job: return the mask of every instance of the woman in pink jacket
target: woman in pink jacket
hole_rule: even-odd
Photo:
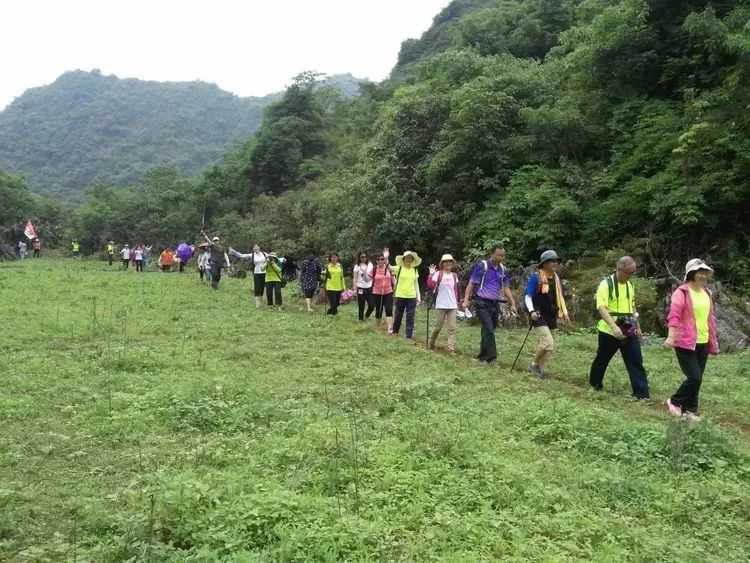
[[[666,402],[668,410],[672,414],[694,422],[699,422],[698,409],[698,398],[703,375],[709,354],[715,355],[719,352],[716,334],[716,322],[711,293],[706,287],[709,277],[713,270],[702,259],[691,259],[686,266],[685,283],[672,294],[670,310],[668,317],[669,333],[663,347],[675,349],[678,361],[686,379],[678,389]]]

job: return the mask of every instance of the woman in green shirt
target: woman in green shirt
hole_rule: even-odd
[[[267,261],[262,264],[261,268],[265,273],[265,288],[268,307],[274,306],[274,297],[276,306],[281,310],[282,304],[282,295],[281,290],[282,272],[281,267],[278,262],[278,255],[274,252],[270,252],[267,257]]]
[[[328,315],[337,315],[338,308],[341,296],[346,287],[344,278],[343,269],[339,261],[339,255],[335,252],[331,252],[328,257],[329,262],[326,267],[325,274],[325,287],[329,302],[329,307],[326,313]]]
[[[421,263],[421,258],[414,252],[407,250],[404,254],[396,257],[396,266],[390,268],[396,279],[394,294],[395,300],[395,314],[392,334],[398,334],[404,314],[406,312],[406,337],[409,342],[414,343],[413,336],[414,330],[416,309],[421,300],[417,268]],[[388,249],[385,249],[383,253],[387,261],[389,254]]]

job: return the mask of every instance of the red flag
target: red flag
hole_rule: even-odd
[[[33,225],[30,220],[27,220],[27,223],[25,228],[24,233],[27,238],[31,240],[37,238],[37,236]]]

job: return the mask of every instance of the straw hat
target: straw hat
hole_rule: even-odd
[[[685,269],[685,276],[684,281],[688,281],[687,280],[688,275],[692,272],[700,270],[705,270],[709,271],[713,273],[715,271],[709,266],[708,266],[704,260],[698,258],[694,258],[687,262]]]
[[[271,252],[267,254],[268,258],[274,258],[278,259],[278,256],[276,252]]]
[[[454,267],[456,264],[456,260],[453,258],[451,254],[444,254],[441,258],[439,264],[441,267],[444,261],[449,261],[453,262]]]
[[[404,266],[404,258],[411,256],[413,259],[412,266],[416,268],[420,265],[422,261],[420,257],[414,252],[410,251],[407,251],[402,255],[397,256],[395,260],[398,266]]]

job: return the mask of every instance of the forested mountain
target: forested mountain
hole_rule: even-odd
[[[638,249],[654,267],[669,268],[697,254],[714,262],[722,279],[749,286],[750,128],[750,8],[747,1],[714,0],[455,0],[435,18],[433,26],[419,39],[406,41],[391,78],[379,84],[363,84],[359,98],[347,99],[329,89],[317,90],[313,74],[301,74],[279,100],[267,107],[258,133],[191,181],[173,169],[157,168],[139,190],[91,189],[76,216],[74,230],[92,249],[111,236],[168,242],[177,237],[195,237],[205,207],[207,225],[240,246],[255,240],[287,254],[335,248],[353,254],[358,247],[412,247],[433,258],[448,250],[462,258],[475,255],[494,241],[507,240],[511,262],[528,262],[549,246],[568,257],[615,248]]]
[[[85,187],[99,183],[127,186],[139,184],[146,170],[156,165],[173,165],[180,173],[191,175],[222,158],[223,154],[252,135],[260,125],[263,107],[280,98],[280,93],[260,98],[241,98],[222,90],[215,85],[201,82],[163,83],[105,76],[98,72],[73,71],[63,74],[53,84],[28,90],[0,114],[0,166],[11,172],[25,174],[32,190],[40,194],[60,196],[64,199],[81,200]],[[350,96],[356,93],[358,81],[348,74],[328,79],[333,86],[339,87]]]
[[[421,39],[406,41],[390,80],[363,88],[362,97],[327,110],[316,96],[300,97],[300,83],[269,109],[255,140],[204,179],[201,189],[242,191],[247,207],[214,207],[211,218],[224,232],[264,241],[290,253],[306,247],[337,248],[354,253],[358,246],[409,246],[436,257],[446,249],[465,257],[500,239],[509,241],[511,259],[525,263],[549,246],[569,255],[618,247],[639,248],[655,266],[666,267],[693,255],[706,255],[719,266],[721,276],[741,283],[750,271],[748,258],[750,197],[750,8],[743,1],[585,0],[456,0],[441,12]]]

